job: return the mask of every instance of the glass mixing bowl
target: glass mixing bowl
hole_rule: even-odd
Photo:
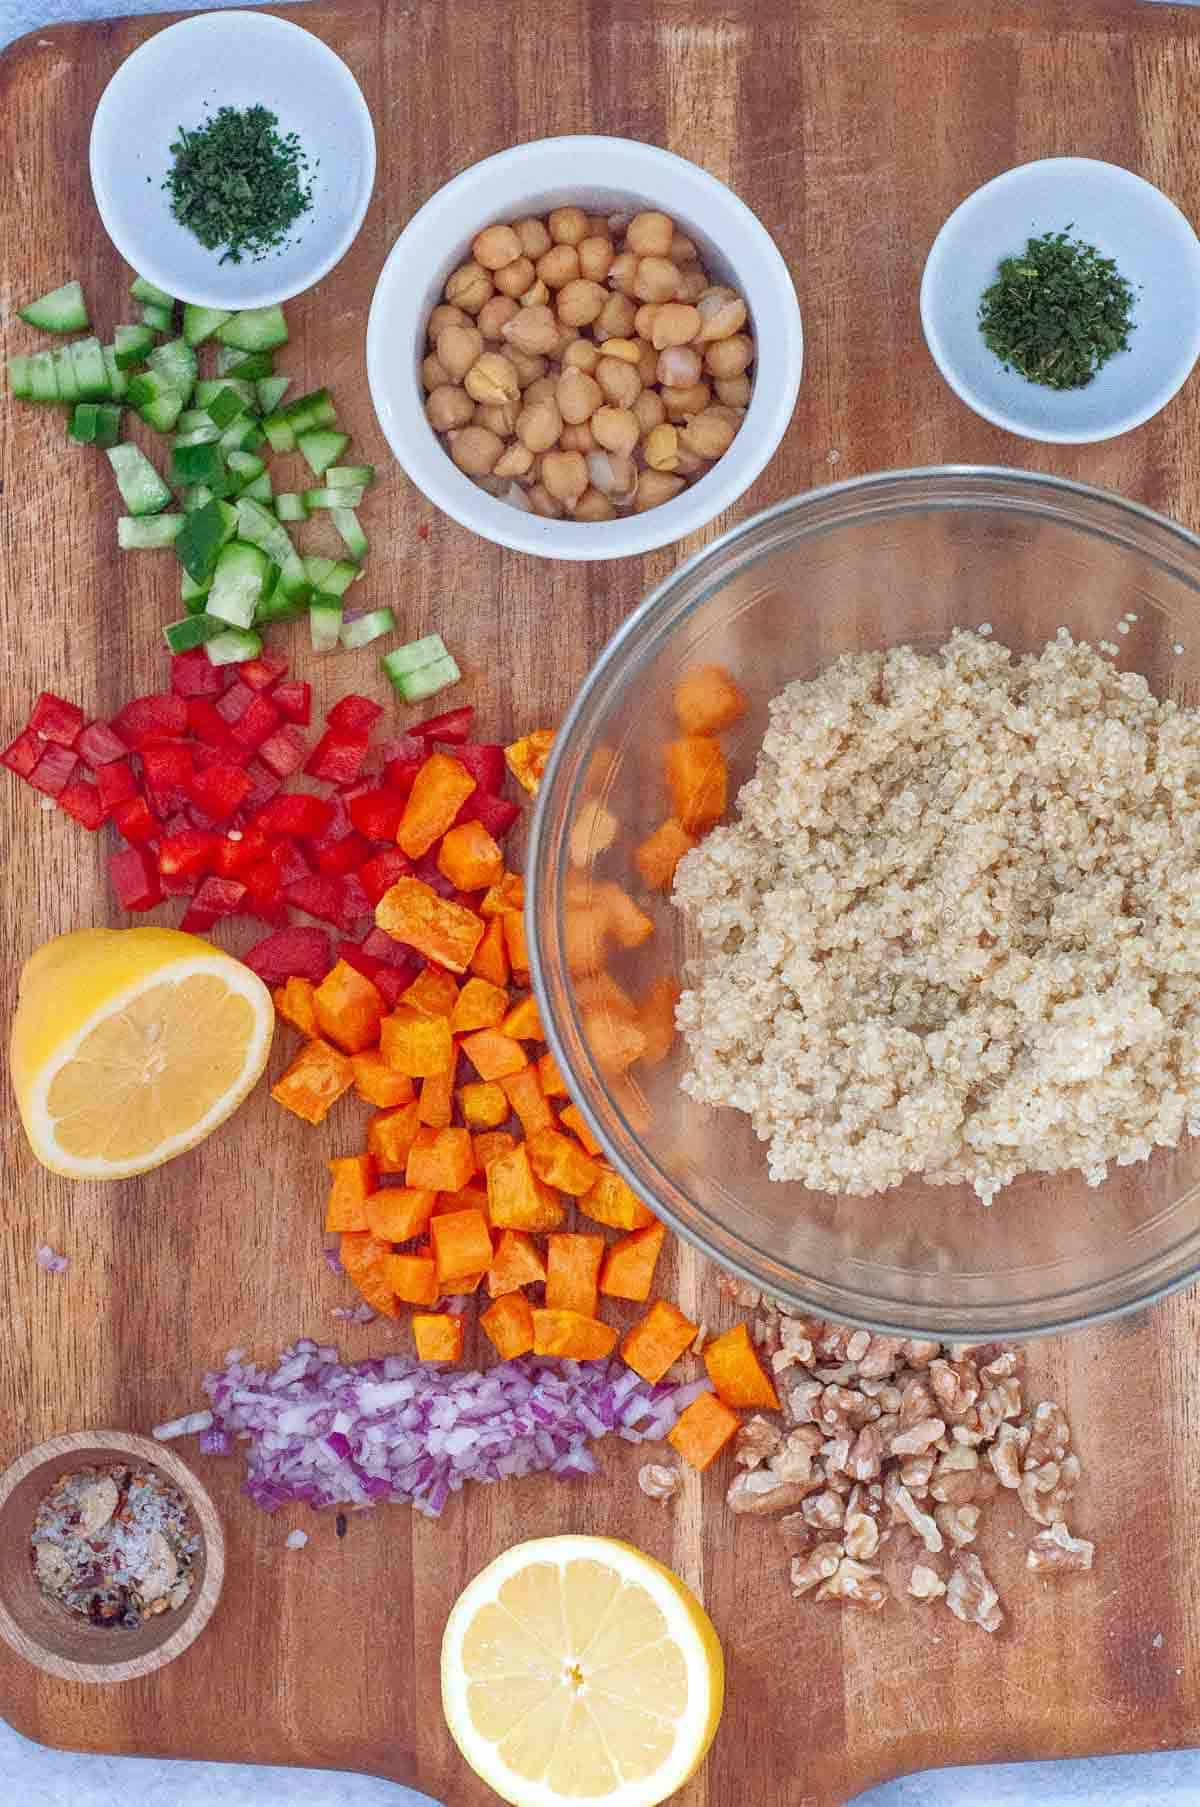
[[[1039,649],[1064,624],[1076,638],[1120,644],[1120,667],[1144,674],[1156,694],[1194,702],[1200,691],[1200,539],[1121,498],[1064,481],[1002,469],[945,468],[877,475],[816,491],[761,514],[682,565],[629,619],[600,656],[559,733],[540,794],[528,867],[533,976],[551,1047],[568,1086],[612,1163],[658,1214],[724,1267],[809,1312],[873,1328],[950,1340],[1033,1335],[1124,1312],[1192,1279],[1200,1269],[1200,1141],[1188,1141],[1089,1187],[1078,1173],[1021,1179],[984,1207],[971,1189],[912,1183],[868,1198],[840,1197],[768,1180],[764,1148],[741,1113],[697,1105],[680,1090],[681,1042],[658,1064],[619,1068],[620,992],[638,995],[656,979],[678,979],[691,952],[669,898],[648,895],[633,866],[633,850],[668,815],[661,752],[674,730],[671,696],[684,668],[713,661],[731,669],[750,699],[748,715],[722,738],[730,765],[730,798],[752,771],[771,700],[790,680],[813,676],[840,654],[906,643],[932,651],[958,626],[990,626],[1016,652]],[[602,973],[581,930],[594,887],[615,880],[654,918],[654,936],[638,949],[610,953]]]

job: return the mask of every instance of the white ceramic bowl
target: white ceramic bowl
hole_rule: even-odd
[[[1142,178],[1119,166],[1084,158],[1056,158],[1016,166],[977,190],[956,209],[940,230],[927,259],[920,294],[921,318],[929,350],[948,384],[971,409],[993,423],[1025,438],[1046,442],[1085,443],[1111,438],[1147,422],[1177,393],[1200,355],[1200,242],[1187,219],[1167,197]],[[1112,258],[1135,290],[1134,331],[1127,351],[1115,354],[1084,389],[1055,391],[1006,370],[984,341],[978,325],[978,305],[1002,258],[1023,251],[1029,238],[1070,227],[1072,235]]]
[[[106,87],[94,115],[90,143],[90,173],[98,211],[114,245],[138,273],[181,300],[215,308],[242,309],[282,302],[312,286],[340,260],[356,236],[370,200],[375,176],[375,138],[369,110],[356,80],[343,61],[312,33],[266,12],[216,11],[184,20],[152,36],[125,60]],[[294,225],[285,247],[259,261],[225,262],[174,219],[163,182],[173,162],[171,148],[180,127],[195,128],[224,105],[240,110],[261,103],[278,117],[280,134],[297,133],[307,161],[313,203]]]
[[[386,261],[373,298],[367,334],[368,378],[377,416],[397,459],[429,500],[462,525],[506,548],[559,559],[594,560],[636,555],[673,542],[701,527],[737,500],[769,461],[792,417],[802,372],[803,334],[794,285],[781,255],[757,218],[727,187],[699,167],[661,149],[626,139],[574,135],[520,145],[466,169],[434,195],[405,227]],[[746,300],[756,344],[755,385],[746,418],[729,451],[700,479],[670,502],[642,514],[603,523],[580,523],[526,514],[492,497],[458,470],[426,419],[419,367],[425,348],[425,324],[450,272],[470,256],[470,242],[484,225],[548,211],[571,202],[598,214],[653,208],[668,212],[698,245],[713,278],[736,287]]]

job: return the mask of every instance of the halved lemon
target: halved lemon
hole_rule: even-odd
[[[652,1807],[680,1788],[702,1762],[720,1721],[724,1689],[724,1659],[715,1628],[697,1599],[676,1575],[628,1543],[591,1536],[564,1536],[521,1543],[495,1560],[470,1583],[452,1609],[442,1643],[442,1692],[447,1724],[466,1761],[499,1796],[518,1807],[555,1807],[585,1801],[609,1807]]]
[[[255,972],[197,937],[167,928],[145,927],[126,930],[89,929],[61,936],[36,951],[23,968],[10,1046],[11,1075],[21,1116],[34,1154],[49,1169],[73,1178],[117,1179],[150,1170],[199,1143],[240,1105],[262,1072],[271,1046],[274,1018],[271,996]]]

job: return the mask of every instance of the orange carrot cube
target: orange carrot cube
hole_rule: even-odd
[[[656,1221],[653,1215],[639,1199],[622,1177],[606,1165],[601,1165],[594,1188],[578,1200],[579,1208],[594,1219],[609,1226],[626,1232],[649,1226]]]
[[[691,1403],[680,1415],[667,1440],[682,1458],[699,1470],[707,1469],[727,1443],[735,1436],[741,1425],[741,1419],[711,1393],[704,1393]]]
[[[533,1351],[534,1335],[532,1311],[526,1296],[518,1291],[508,1291],[479,1317],[479,1324],[493,1344],[502,1360],[512,1360]]]
[[[546,1266],[536,1244],[527,1232],[506,1229],[501,1231],[497,1240],[493,1260],[487,1276],[489,1292],[493,1299],[530,1284],[544,1282],[546,1278]]]
[[[445,1289],[450,1282],[486,1271],[492,1263],[494,1250],[487,1219],[481,1210],[465,1210],[431,1217],[429,1225],[438,1282]]]
[[[499,880],[505,870],[501,848],[480,821],[469,821],[450,828],[442,838],[437,857],[438,870],[459,890],[467,892],[482,890]]]
[[[387,1278],[397,1298],[411,1305],[432,1305],[439,1296],[434,1260],[426,1256],[402,1254],[389,1256],[386,1265]]]
[[[622,1238],[608,1248],[601,1269],[598,1289],[606,1295],[642,1303],[650,1297],[656,1265],[665,1240],[665,1226],[656,1222]]]
[[[578,1311],[582,1315],[595,1318],[598,1306],[598,1278],[606,1246],[603,1236],[587,1233],[551,1233],[548,1238],[545,1290],[546,1308]]]
[[[698,844],[696,838],[685,829],[677,819],[671,818],[666,821],[639,845],[634,854],[634,862],[643,881],[650,890],[668,892],[673,885],[676,868],[683,856]]]
[[[640,1059],[648,1065],[658,1065],[667,1057],[676,1040],[676,1011],[681,989],[673,978],[661,977],[654,980],[647,989],[638,1008],[637,1025],[642,1034],[644,1043]]]
[[[568,1098],[568,1091],[557,1062],[553,1054],[548,1051],[537,1062],[538,1075],[543,1091],[548,1098]]]
[[[295,1115],[314,1125],[322,1122],[334,1104],[354,1083],[353,1069],[347,1056],[331,1044],[319,1038],[307,1042],[270,1092],[272,1097]]]
[[[509,1153],[492,1160],[486,1169],[490,1221],[496,1229],[510,1228],[536,1232],[559,1229],[566,1213],[556,1194],[535,1175],[530,1164],[526,1145],[522,1142]]]
[[[432,1362],[456,1362],[461,1360],[464,1340],[463,1317],[449,1313],[414,1313],[411,1320],[418,1360]]]
[[[461,1047],[484,1081],[500,1080],[528,1066],[528,1056],[520,1043],[496,1030],[479,1030],[462,1038]]]
[[[493,983],[481,977],[471,977],[464,984],[450,1016],[451,1029],[456,1034],[464,1034],[479,1030],[499,1027],[508,1009],[508,994],[504,985]]]
[[[429,1016],[401,1004],[383,1020],[380,1031],[380,1051],[388,1065],[411,1078],[420,1078],[449,1071],[453,1063],[454,1047],[448,1015]]]
[[[500,879],[489,887],[479,906],[479,914],[486,918],[494,918],[509,910],[523,910],[525,898],[525,883],[523,875],[513,872],[505,872]]]
[[[505,748],[505,759],[509,769],[520,784],[532,795],[537,794],[555,736],[555,730],[540,729],[531,732]]]
[[[563,911],[563,956],[572,974],[583,974],[599,970],[604,965],[609,928],[608,911],[594,900],[586,904],[568,904]]]
[[[634,950],[645,944],[654,934],[654,922],[619,885],[606,883],[597,888],[598,907],[604,910],[609,932],[624,949]]]
[[[327,1163],[332,1177],[326,1212],[325,1226],[326,1232],[361,1231],[370,1228],[364,1203],[375,1185],[375,1165],[371,1155],[356,1155],[331,1160]]]
[[[371,1193],[364,1204],[369,1227],[373,1235],[391,1243],[405,1243],[423,1234],[430,1221],[435,1196],[431,1191],[404,1186],[379,1189]]]
[[[492,1161],[512,1152],[518,1145],[516,1138],[508,1131],[496,1130],[472,1136],[472,1145],[478,1171],[486,1175],[487,1168]]]
[[[506,987],[510,977],[510,968],[504,932],[502,915],[493,915],[487,924],[486,929],[470,962],[470,971],[498,987]]]
[[[401,995],[400,1003],[426,1016],[451,1016],[459,994],[459,987],[451,974],[435,966],[427,966]]]
[[[621,1346],[621,1355],[626,1364],[651,1384],[658,1384],[674,1363],[693,1344],[699,1327],[690,1321],[671,1303],[660,1299],[655,1301],[643,1318],[625,1334]]]
[[[535,1354],[578,1360],[592,1360],[603,1359],[610,1355],[616,1343],[617,1331],[593,1317],[573,1311],[535,1308],[532,1312]]]
[[[447,753],[434,752],[422,764],[413,783],[397,832],[397,843],[410,860],[422,857],[453,824],[463,804],[476,788],[476,782],[460,761]]]
[[[483,936],[485,924],[473,911],[451,900],[442,898],[427,884],[414,878],[401,878],[384,894],[376,908],[377,926],[431,960],[455,973],[466,972]]]
[[[561,1121],[564,1127],[569,1130],[579,1139],[587,1154],[593,1157],[600,1157],[603,1151],[601,1145],[592,1132],[577,1106],[570,1104],[561,1111]],[[614,1227],[628,1227],[617,1223]]]
[[[500,1026],[501,1032],[519,1041],[528,1040],[545,1041],[545,1034],[536,998],[531,994],[523,999],[509,1011]]]
[[[470,1134],[465,1128],[447,1128],[420,1130],[412,1143],[406,1170],[407,1185],[425,1187],[435,1191],[455,1191],[468,1184],[477,1169]]]
[[[724,755],[718,741],[704,736],[689,735],[668,744],[665,758],[666,780],[673,801],[675,817],[689,834],[702,835],[718,822],[725,811],[727,802],[727,769]]]
[[[646,1036],[636,1023],[605,1010],[584,1011],[584,1032],[598,1065],[609,1074],[623,1072],[643,1055],[646,1044]]]
[[[423,1125],[438,1128],[448,1128],[452,1121],[453,1088],[454,1074],[452,1068],[448,1068],[444,1073],[426,1076],[421,1083],[419,1117]]]
[[[526,1066],[519,1072],[501,1077],[500,1083],[513,1110],[520,1121],[526,1137],[530,1138],[555,1125],[555,1115],[543,1092],[534,1066]]]
[[[497,1082],[481,1082],[469,1084],[461,1088],[458,1095],[460,1107],[465,1121],[469,1128],[489,1129],[497,1127],[506,1121],[511,1113],[511,1108],[502,1088]]]
[[[488,1211],[488,1203],[486,1185],[473,1181],[455,1191],[437,1193],[433,1215],[447,1214],[459,1210],[479,1210],[486,1218]]]
[[[580,1197],[592,1191],[600,1176],[600,1169],[572,1137],[552,1128],[544,1128],[529,1138],[529,1155],[534,1173],[549,1185],[574,1197]]]
[[[501,917],[504,932],[505,948],[513,975],[523,983],[527,983],[530,969],[530,963],[527,946],[524,915],[522,911],[510,910],[503,913]]]
[[[677,719],[685,735],[714,735],[735,724],[747,711],[747,699],[729,672],[718,664],[700,664],[686,670],[675,687],[674,702]]]
[[[720,1399],[729,1407],[779,1409],[778,1394],[759,1357],[747,1325],[742,1323],[707,1344],[702,1352],[706,1368]]]
[[[351,1055],[373,1045],[379,1040],[379,1026],[386,1011],[383,998],[371,980],[345,961],[339,960],[332,970],[315,990],[313,1004],[321,1033]]]
[[[316,988],[312,980],[292,975],[285,984],[272,993],[277,1014],[308,1038],[316,1037],[319,1032],[313,1000]]]
[[[385,1174],[405,1172],[411,1147],[419,1128],[419,1105],[414,1102],[378,1113],[369,1120],[367,1126],[367,1148],[375,1158],[378,1171]]]
[[[369,1049],[351,1056],[356,1091],[363,1100],[381,1109],[390,1108],[411,1102],[415,1095],[412,1079],[390,1067],[377,1049]]]

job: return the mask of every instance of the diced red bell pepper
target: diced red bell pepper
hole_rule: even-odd
[[[334,875],[341,875],[354,872],[360,868],[371,852],[371,843],[355,830],[337,840],[322,839],[311,843],[319,872]]]
[[[252,781],[252,789],[246,798],[243,807],[247,813],[260,809],[275,797],[282,787],[282,780],[258,759],[252,759],[246,767],[247,772]]]
[[[404,993],[418,973],[415,967],[408,969],[382,967],[375,977],[373,981],[389,1009],[394,1009],[399,1004]]]
[[[355,796],[348,804],[348,811],[355,828],[370,839],[394,844],[397,830],[405,809],[405,801],[397,792],[386,789],[370,789]]]
[[[160,872],[160,883],[165,897],[193,897],[202,880],[198,875],[185,873],[181,874],[164,873]]]
[[[412,864],[412,875],[431,887],[440,897],[451,898],[457,888],[437,867],[436,847]]]
[[[293,925],[258,942],[241,958],[269,985],[283,984],[290,976],[303,977],[319,984],[335,964],[328,933],[324,930],[311,925]]]
[[[426,743],[410,735],[404,735],[383,744],[382,749],[384,783],[401,795],[407,797],[418,773],[428,754],[428,747]]]
[[[154,815],[143,797],[136,795],[127,800],[116,804],[112,811],[113,824],[124,839],[133,845],[142,846],[163,836],[163,825]]]
[[[271,844],[268,858],[276,873],[281,888],[313,875],[313,869],[299,845],[290,839],[280,839]]]
[[[360,694],[350,693],[343,697],[327,712],[326,719],[328,727],[339,730],[360,731],[369,731],[383,713],[383,706]]]
[[[477,788],[466,800],[459,812],[455,825],[471,821],[479,821],[492,837],[498,841],[508,834],[522,814],[521,806],[505,799]]]
[[[40,736],[26,727],[0,756],[0,763],[25,780],[29,778],[41,759],[45,744]]]
[[[456,747],[455,756],[475,779],[478,790],[497,796],[502,790],[507,770],[503,746],[497,743],[466,743]]]
[[[378,927],[373,927],[362,940],[362,950],[375,961],[398,968],[413,968],[414,972],[420,968],[420,961],[413,955],[413,951]]]
[[[410,875],[412,871],[412,862],[397,846],[383,850],[358,868],[358,876],[372,907],[378,904],[385,892],[401,878]]]
[[[172,657],[172,692],[187,699],[212,699],[220,696],[224,687],[223,668],[213,665],[202,647]]]
[[[76,705],[52,693],[43,692],[38,697],[27,724],[28,728],[50,741],[64,747],[72,747],[85,722],[84,712]]]
[[[253,788],[252,779],[238,766],[231,763],[214,763],[203,770],[194,772],[188,784],[188,793],[198,808],[215,822],[226,821],[237,812]]]
[[[288,661],[280,655],[264,652],[260,657],[240,664],[238,668],[240,680],[256,691],[260,692],[271,688],[288,671]]]
[[[232,726],[233,737],[237,743],[253,753],[275,732],[282,719],[267,695],[256,694],[251,704]]]
[[[108,862],[110,881],[120,906],[128,911],[145,912],[157,906],[162,900],[162,891],[154,856],[143,846],[129,846],[110,855]]]
[[[324,733],[303,768],[306,773],[327,783],[339,785],[353,783],[361,774],[369,749],[369,734],[347,730],[331,730]]]
[[[309,683],[296,680],[277,683],[272,692],[272,700],[285,721],[303,726],[308,725],[311,718],[311,687]]]
[[[164,838],[160,844],[158,860],[160,874],[195,876],[212,871],[219,837],[213,832],[190,828]]]
[[[373,909],[359,878],[354,871],[343,877],[343,925],[348,928],[364,917],[373,916]]]
[[[446,744],[461,745],[467,741],[474,712],[473,706],[463,706],[423,721],[409,728],[407,733],[426,741],[438,741]]]
[[[215,705],[223,720],[232,727],[249,708],[257,693],[239,679],[235,679]]]
[[[251,908],[272,911],[281,901],[281,888],[278,871],[268,856],[251,866],[243,874],[244,886]]]
[[[111,811],[115,806],[138,795],[137,781],[131,763],[127,758],[100,766],[96,773],[96,781],[101,800],[107,811]]]
[[[212,911],[215,916],[226,916],[236,913],[244,901],[246,888],[243,884],[236,880],[213,875],[206,878],[194,896],[196,908]]]
[[[249,825],[243,829],[227,833],[221,840],[216,852],[214,870],[219,876],[240,877],[248,868],[266,855],[269,845],[267,838],[255,825]],[[241,838],[233,839],[234,832]]]
[[[370,907],[363,888],[354,875],[338,876],[319,873],[287,887],[284,893],[286,900],[294,907],[349,931],[362,916],[370,914]]]
[[[358,943],[344,941],[337,944],[335,951],[338,960],[351,966],[375,983],[380,972],[389,970],[383,963],[367,955]]]
[[[281,778],[288,778],[301,768],[308,754],[308,742],[296,727],[286,723],[262,743],[258,750],[260,759]]]
[[[331,802],[306,793],[291,793],[276,798],[261,809],[254,823],[266,836],[319,836],[329,825],[334,815],[334,806]]]
[[[76,740],[74,749],[81,759],[92,769],[98,769],[109,763],[126,758],[128,747],[106,722],[96,721],[82,729]]]
[[[109,812],[95,783],[85,778],[77,778],[67,785],[57,796],[58,807],[71,816],[89,831],[95,832],[105,821]]]
[[[194,768],[190,747],[181,744],[159,743],[145,746],[142,753],[144,783],[149,803],[160,815],[185,806],[191,797],[190,787],[194,777]]]
[[[113,725],[122,738],[136,750],[161,741],[183,738],[188,729],[188,704],[186,698],[170,693],[135,698],[118,713]]]
[[[187,702],[189,733],[207,746],[222,749],[235,748],[231,730],[213,702],[204,698],[194,698]],[[239,757],[244,757],[240,747],[237,751]]]
[[[251,916],[273,928],[285,928],[290,920],[290,912],[286,903],[280,898],[273,903],[267,902],[253,902],[248,896],[242,908],[242,913]]]
[[[75,771],[78,761],[74,752],[60,743],[48,743],[28,779],[31,786],[48,796],[59,797]]]

